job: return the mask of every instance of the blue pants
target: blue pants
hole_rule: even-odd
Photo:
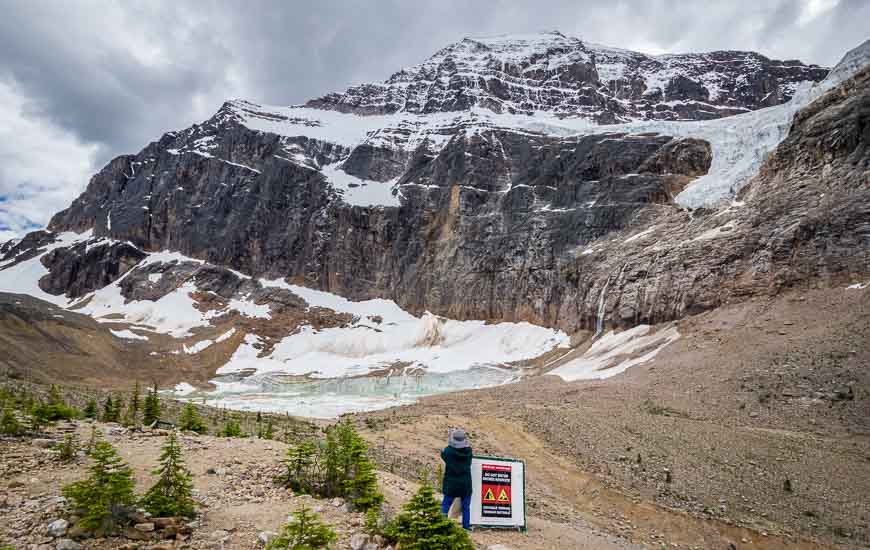
[[[456,497],[444,495],[441,506],[442,513],[446,516],[448,515],[450,508],[455,498],[461,498],[462,512],[462,525],[464,529],[470,529],[470,512],[471,496]]]

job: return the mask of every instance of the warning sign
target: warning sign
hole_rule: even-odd
[[[512,517],[511,507],[512,465],[494,464],[481,464],[481,480],[482,498],[481,516],[485,518],[498,517]]]
[[[472,476],[472,499],[470,513],[471,525],[492,528],[512,528],[524,530],[526,526],[525,513],[525,464],[520,460],[509,458],[474,456],[472,460],[471,470]]]

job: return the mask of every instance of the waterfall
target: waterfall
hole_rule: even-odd
[[[606,281],[599,296],[595,332],[592,338],[597,338],[603,331],[604,327],[606,308],[606,298],[609,285],[612,277],[609,275]],[[625,263],[621,268],[616,278],[617,284],[621,279],[623,274],[629,263]]]
[[[596,338],[603,332],[604,324],[604,319],[606,304],[606,295],[611,278],[608,277],[599,296],[595,332],[592,338]]]

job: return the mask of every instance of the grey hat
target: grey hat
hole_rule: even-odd
[[[470,446],[464,430],[460,429],[451,430],[448,441],[449,446],[458,449],[466,448]]]

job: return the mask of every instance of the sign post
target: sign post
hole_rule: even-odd
[[[470,521],[473,526],[487,528],[502,528],[526,530],[525,505],[525,471],[524,462],[515,459],[479,456],[473,456],[471,468],[473,492],[470,513]]]

